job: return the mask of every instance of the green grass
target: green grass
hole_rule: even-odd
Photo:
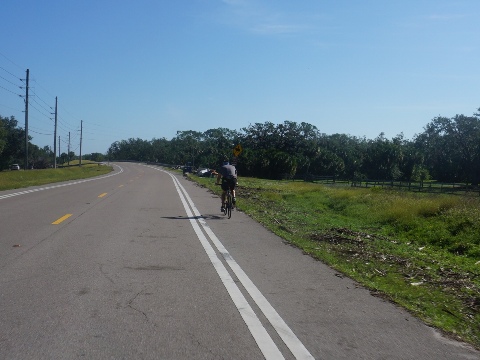
[[[373,188],[369,189],[322,185],[303,182],[275,181],[240,177],[237,193],[237,207],[292,244],[300,248],[306,253],[354,279],[371,290],[372,294],[386,299],[402,306],[428,324],[436,327],[456,338],[480,348],[480,199],[475,197],[423,194]],[[190,177],[218,193],[219,189],[213,185],[213,179]]]
[[[3,190],[23,188],[31,186],[35,186],[70,180],[81,179],[102,175],[110,172],[114,169],[110,166],[100,165],[96,163],[86,162],[82,161],[82,167],[75,166],[53,169],[47,169],[11,171],[4,171],[0,172],[0,191]]]

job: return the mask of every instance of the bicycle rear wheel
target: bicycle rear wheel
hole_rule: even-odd
[[[230,192],[227,193],[226,206],[227,216],[229,220],[231,218],[232,206],[232,197],[230,193]]]

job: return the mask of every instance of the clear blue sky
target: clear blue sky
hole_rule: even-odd
[[[411,140],[436,116],[472,115],[480,106],[480,0],[470,0],[145,0],[126,1],[114,0],[1,0],[0,65],[0,116],[15,116],[24,127],[24,100],[19,96],[26,69],[30,70],[30,95],[29,128],[35,145],[53,147],[53,106],[58,96],[62,153],[70,130],[73,149],[78,155],[80,120],[84,120],[83,153],[105,152],[114,141],[131,138],[173,138],[179,130],[203,131],[220,127],[237,130],[254,123],[294,121],[310,123],[326,134],[340,133],[373,139],[383,132],[388,139],[402,133]]]

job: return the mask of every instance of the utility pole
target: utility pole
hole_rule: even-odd
[[[26,85],[25,106],[25,153],[24,170],[28,169],[28,112],[29,92],[29,69],[27,69],[26,72]]]
[[[54,152],[53,150],[54,158],[54,167],[56,170],[57,166],[56,147],[57,129],[57,111],[58,99],[56,96],[55,101],[55,119],[54,138]]]
[[[67,160],[67,164],[69,167],[69,163],[70,149],[70,131],[69,133],[68,146]]]
[[[58,143],[59,147],[58,156],[59,160],[61,157],[61,152],[60,147],[61,149],[60,135],[58,137]],[[63,163],[62,164],[63,166]]]
[[[80,153],[79,166],[82,166],[82,142],[83,126],[83,120],[81,120],[81,124],[80,137]]]

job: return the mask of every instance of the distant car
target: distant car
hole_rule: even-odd
[[[13,164],[10,166],[10,170],[20,170],[20,166],[17,164]]]
[[[197,176],[204,177],[209,177],[210,175],[210,170],[205,168],[201,169],[200,168],[197,172]]]

